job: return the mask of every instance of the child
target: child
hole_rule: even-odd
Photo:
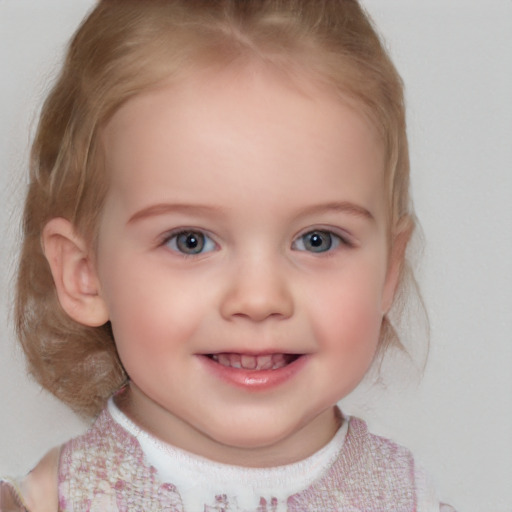
[[[61,76],[44,106],[34,146],[31,179],[25,208],[23,249],[18,277],[17,330],[32,372],[42,385],[79,412],[97,418],[89,432],[48,453],[24,481],[0,483],[0,510],[59,511],[249,511],[445,511],[409,452],[390,441],[369,434],[363,421],[344,416],[335,404],[354,389],[386,346],[400,343],[387,317],[408,272],[404,254],[415,223],[408,193],[409,170],[402,83],[371,25],[356,0],[145,0],[102,0],[74,36]]]

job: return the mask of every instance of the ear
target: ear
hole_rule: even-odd
[[[414,226],[412,220],[407,216],[400,221],[391,242],[392,244],[390,252],[385,284],[383,294],[382,309],[383,307],[383,314],[387,314],[391,308],[395,296],[405,259],[406,250],[413,231]]]
[[[83,238],[77,235],[71,223],[63,218],[54,218],[47,223],[43,231],[42,238],[43,249],[51,270],[61,306],[72,319],[81,324],[89,326],[99,326],[105,324],[109,319],[107,307],[100,294],[99,282],[94,265],[94,261],[88,247]]]

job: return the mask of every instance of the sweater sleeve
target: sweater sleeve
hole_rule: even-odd
[[[25,505],[17,484],[14,480],[0,479],[0,512],[29,512]]]

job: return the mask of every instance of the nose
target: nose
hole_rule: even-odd
[[[275,262],[268,261],[261,257],[252,257],[251,259],[234,266],[229,284],[224,295],[221,306],[221,314],[225,319],[232,320],[237,318],[250,320],[254,322],[261,322],[270,318],[279,319],[285,319],[293,316],[294,304],[289,281],[283,268]]]

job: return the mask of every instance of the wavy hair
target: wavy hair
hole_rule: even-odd
[[[409,194],[409,163],[402,81],[367,15],[355,0],[100,0],[72,38],[61,72],[43,107],[31,154],[30,180],[23,217],[23,242],[19,265],[15,314],[17,333],[27,358],[30,372],[42,386],[83,415],[92,416],[99,412],[107,399],[127,378],[117,354],[110,324],[94,328],[81,325],[70,319],[60,306],[50,270],[41,246],[41,235],[46,222],[55,217],[63,217],[71,221],[77,231],[93,246],[109,181],[98,146],[98,138],[103,126],[126,101],[151,87],[198,69],[230,66],[256,60],[290,76],[306,74],[335,88],[344,100],[351,102],[370,119],[383,140],[386,151],[386,178],[389,206],[389,224],[393,232],[406,222],[411,230],[415,225]],[[386,316],[381,331],[380,348],[401,342]],[[402,269],[401,288],[414,280],[406,262]]]

